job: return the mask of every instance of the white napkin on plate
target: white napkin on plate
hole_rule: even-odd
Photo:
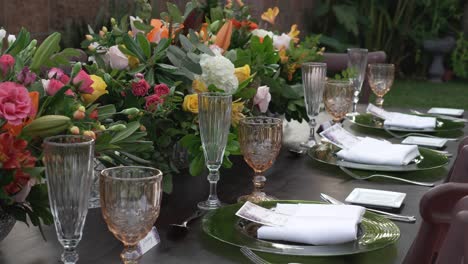
[[[427,117],[405,114],[392,112],[389,118],[385,119],[384,126],[388,126],[405,128],[416,129],[427,129],[432,128],[432,129],[436,127],[436,117]]]
[[[337,154],[339,158],[344,160],[358,163],[380,165],[390,165],[399,166],[406,165],[420,155],[417,145],[411,145],[393,144],[387,141],[379,140],[368,137],[366,137],[349,148],[340,150]]]
[[[291,215],[286,225],[280,227],[262,226],[257,231],[257,237],[260,239],[279,240],[317,245],[336,244],[349,242],[357,239],[358,224],[362,221],[362,217],[366,209],[360,206],[348,205],[305,204],[277,204],[275,212],[283,214]]]

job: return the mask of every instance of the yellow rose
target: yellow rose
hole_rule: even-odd
[[[251,74],[251,70],[249,65],[247,64],[242,67],[235,68],[235,74],[238,80],[239,84],[243,82],[249,78]]]
[[[208,90],[204,82],[201,81],[197,79],[195,79],[192,83],[192,87],[196,93],[208,92]]]
[[[245,118],[245,116],[242,112],[244,108],[244,102],[236,101],[232,103],[232,111],[231,122],[234,127],[237,127],[238,124],[241,119]]]
[[[106,91],[107,85],[102,78],[96,75],[90,75],[90,77],[93,81],[93,83],[91,86],[94,90],[92,94],[82,94],[83,100],[87,105],[91,104],[101,96],[108,93],[107,89]]]
[[[182,106],[184,111],[195,113],[198,113],[198,94],[189,94],[191,95],[186,95],[184,98],[183,104]]]
[[[140,62],[137,57],[132,56],[128,56],[127,54],[128,62],[130,69],[133,69],[137,67],[140,63]]]

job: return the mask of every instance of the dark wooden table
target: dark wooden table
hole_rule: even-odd
[[[420,198],[430,188],[391,181],[376,180],[372,181],[363,181],[353,180],[335,167],[316,162],[307,156],[298,157],[291,154],[285,145],[274,166],[267,172],[266,192],[282,199],[319,200],[319,194],[323,192],[342,200],[356,187],[380,189],[407,193],[404,206],[399,213],[418,216],[418,221],[414,224],[396,222],[401,232],[401,237],[395,245],[369,253],[340,257],[309,258],[306,263],[401,263],[419,228],[420,220],[418,209]],[[201,228],[201,219],[194,222],[188,235],[181,239],[175,239],[168,235],[168,224],[179,223],[194,212],[197,202],[206,199],[208,191],[208,184],[204,176],[195,177],[185,174],[174,177],[174,192],[164,197],[161,214],[156,224],[161,236],[161,243],[143,256],[140,263],[251,263],[241,255],[238,248],[218,241],[204,234]],[[43,241],[37,228],[28,228],[22,223],[17,223],[13,230],[4,241],[0,242],[0,264],[45,264],[58,263],[62,249],[57,240],[53,226],[44,228],[48,241]],[[120,263],[119,256],[122,246],[107,229],[99,209],[91,209],[88,214],[83,236],[78,248],[80,259],[79,263],[94,264]],[[240,158],[234,158],[235,168],[222,170],[218,191],[221,200],[227,203],[234,203],[237,197],[250,191],[252,171]],[[426,175],[415,175],[414,179],[440,182],[446,174],[454,158],[452,158],[450,164],[445,168],[436,170]],[[345,122],[345,127],[356,134],[368,134],[389,139],[388,135],[379,131],[362,129]],[[454,153],[458,142],[448,142],[446,150]],[[284,263],[293,262],[295,258],[285,257]],[[290,134],[286,138],[300,139]],[[463,131],[466,135],[468,131],[466,127]],[[298,135],[305,132],[292,132]],[[293,126],[284,128],[291,130]]]

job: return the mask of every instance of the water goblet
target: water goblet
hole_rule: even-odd
[[[368,49],[354,48],[347,49],[348,59],[348,67],[350,70],[352,75],[351,80],[353,84],[354,92],[353,102],[353,106],[351,115],[357,115],[357,106],[359,99],[359,95],[361,91],[363,83],[365,76],[367,63]]]
[[[351,106],[353,97],[354,90],[351,81],[347,80],[328,80],[326,83],[323,98],[326,111],[331,115],[335,124],[340,122],[344,118],[348,112]]]
[[[378,107],[382,108],[384,100],[383,98],[386,93],[390,90],[394,80],[394,75],[395,69],[394,64],[369,64],[369,68],[368,77],[369,84],[372,90],[377,97],[375,102]]]
[[[326,63],[308,62],[301,65],[305,104],[309,121],[309,125],[310,131],[308,141],[301,143],[301,147],[309,148],[313,147],[316,143],[315,138],[315,134],[316,118],[320,111],[320,106],[322,102],[323,94],[324,89],[326,80],[326,71],[327,67]]]
[[[124,245],[124,249],[120,256],[124,264],[137,264],[142,255],[137,248],[138,242],[146,236],[151,230],[159,215],[162,195],[162,173],[160,170],[148,167],[132,166],[122,166],[105,169],[101,172],[99,186],[100,184],[100,200],[103,217],[109,229],[118,240],[122,241]]]
[[[64,252],[61,256],[61,261],[66,264],[72,264],[77,262],[79,257],[76,248],[82,237],[82,233],[88,209],[88,203],[93,176],[94,139],[83,136],[62,135],[60,136],[49,137],[44,140],[44,154],[43,161],[45,165],[49,199],[51,211],[53,218],[58,239],[64,248]]]
[[[205,210],[212,210],[220,207],[221,203],[217,195],[217,183],[220,177],[219,172],[220,165],[221,166],[228,137],[231,122],[232,100],[232,95],[225,93],[200,93],[198,97],[199,125],[201,138],[205,161],[205,163],[209,171],[207,178],[210,184],[210,192],[207,200],[197,204],[199,208]]]
[[[274,197],[266,195],[263,190],[266,180],[264,172],[272,166],[280,150],[282,141],[282,125],[283,123],[281,119],[268,117],[248,117],[240,120],[239,127],[239,139],[241,147],[241,151],[246,162],[255,172],[253,180],[253,192],[249,195],[245,195],[238,198],[238,201],[248,201],[256,203],[263,201],[274,200]]]

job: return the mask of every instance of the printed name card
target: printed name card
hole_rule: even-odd
[[[142,254],[144,254],[154,247],[160,243],[160,237],[156,227],[153,227],[146,237],[141,240],[138,244],[138,251]]]
[[[289,216],[288,215],[280,214],[252,203],[247,201],[236,213],[236,215],[247,220],[268,226],[284,226],[288,220]]]
[[[336,145],[341,148],[348,148],[357,143],[360,141],[358,137],[355,136],[346,130],[340,125],[336,124],[331,127],[320,133],[321,136],[325,138],[333,144]]]
[[[385,120],[387,119],[391,119],[392,115],[392,113],[390,112],[388,112],[383,109],[376,106],[372,104],[369,104],[367,108],[367,112],[371,113],[372,115],[376,116]]]

